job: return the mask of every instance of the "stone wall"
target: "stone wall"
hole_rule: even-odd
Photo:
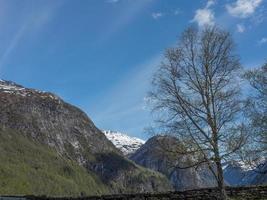
[[[98,197],[81,198],[80,200],[216,200],[218,196],[218,190],[214,188],[208,188],[206,189],[190,190],[164,193],[152,194],[134,194],[110,195]],[[255,200],[262,199],[267,200],[267,186],[259,186],[257,187],[228,187],[227,189],[227,193],[230,197],[237,198],[240,200],[248,200],[246,199]]]
[[[218,190],[215,188],[208,188],[204,189],[192,190],[184,191],[168,192],[164,193],[146,194],[122,194],[114,195],[94,196],[90,197],[70,198],[62,198],[40,197],[31,196],[19,197],[1,197],[0,200],[10,200],[10,198],[13,200],[19,200],[16,198],[25,198],[25,200],[216,200],[218,195]],[[258,186],[254,187],[227,187],[227,192],[229,196],[235,199],[242,200],[267,200],[267,186]]]

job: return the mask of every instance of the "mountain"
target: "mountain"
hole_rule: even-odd
[[[123,154],[127,156],[132,154],[138,149],[145,143],[145,141],[135,137],[131,137],[126,134],[114,131],[109,131],[111,130],[106,131],[104,130],[103,132],[106,136],[119,150],[123,152]]]
[[[227,165],[224,170],[224,177],[227,182],[232,186],[241,186],[256,185],[260,185],[267,184],[267,162],[266,160],[257,167],[255,169],[251,169],[246,167],[238,162],[232,162]]]
[[[98,176],[82,167],[76,162],[65,158],[59,155],[55,150],[37,142],[32,139],[24,137],[20,133],[13,130],[0,128],[0,195],[30,195],[34,194],[36,195],[59,196],[78,196],[84,194],[93,194],[97,195],[109,192],[109,188],[102,182]]]
[[[169,136],[156,136],[151,138],[143,145],[133,154],[129,158],[138,164],[151,169],[162,173],[167,176],[176,190],[189,189],[204,187],[211,187],[216,184],[215,180],[209,170],[205,166],[201,166],[196,169],[195,168],[181,169],[177,168],[177,162],[179,162],[180,166],[182,165],[186,166],[191,160],[187,157],[179,157],[174,153],[177,148],[179,148],[179,144],[176,138]]]
[[[159,173],[151,170],[146,169],[125,158],[121,153],[105,136],[94,124],[82,110],[65,102],[59,97],[51,93],[27,88],[12,82],[0,80],[0,123],[1,137],[6,138],[7,142],[1,143],[0,160],[0,190],[1,194],[14,194],[14,187],[16,194],[31,194],[40,195],[47,191],[46,195],[76,195],[85,194],[87,195],[109,193],[117,193],[163,191],[172,189],[166,177]],[[43,187],[37,187],[37,180]],[[83,187],[83,185],[90,185],[90,187]],[[5,189],[1,189],[3,184]]]

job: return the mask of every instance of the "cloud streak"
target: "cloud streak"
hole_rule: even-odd
[[[242,33],[246,30],[245,29],[244,25],[240,24],[237,24],[236,29],[237,27],[237,32]]]
[[[149,111],[144,109],[145,105],[145,98],[150,87],[151,79],[154,72],[157,68],[161,60],[161,54],[159,54],[141,64],[132,68],[135,69],[131,71],[120,80],[106,93],[104,97],[97,101],[97,106],[93,108],[88,111],[98,126],[101,128],[115,129],[130,133],[137,134],[142,132],[144,127],[148,125],[148,121]]]
[[[152,13],[151,17],[152,15],[152,18],[157,19],[163,17],[163,13],[161,12],[156,12]]]
[[[18,29],[17,31],[11,39],[9,44],[4,52],[0,57],[0,73],[2,72],[3,68],[9,57],[14,50],[17,46],[23,39],[24,36],[30,33],[32,33],[38,31],[50,21],[61,4],[53,4],[55,5],[49,7],[45,7],[41,10],[35,11],[37,12],[31,13],[27,18],[26,16],[22,24]]]
[[[24,34],[25,31],[27,26],[27,23],[22,25],[14,36],[9,45],[3,54],[0,59],[0,74],[2,70],[5,62],[9,56],[11,52],[12,52],[19,42]]]
[[[96,45],[100,45],[107,41],[108,40],[116,33],[122,29],[126,26],[137,17],[138,17],[140,12],[148,5],[153,1],[150,0],[138,0],[134,1],[129,1],[121,2],[123,3],[119,5],[122,6],[120,11],[119,12],[117,17],[113,19],[113,21],[107,26],[106,31],[103,31],[103,33],[99,38]]]
[[[108,0],[105,2],[110,3],[118,3],[120,1],[118,0]]]

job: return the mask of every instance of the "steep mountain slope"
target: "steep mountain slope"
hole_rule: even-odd
[[[138,149],[145,143],[145,141],[135,137],[131,137],[126,134],[114,131],[109,131],[111,130],[106,131],[104,130],[103,132],[106,136],[117,148],[123,152],[123,154],[127,156],[128,155],[132,154]]]
[[[97,175],[102,183],[106,184],[110,192],[114,192],[155,191],[170,190],[171,188],[166,178],[161,174],[144,169],[138,166],[132,162],[124,158],[119,151],[105,136],[101,131],[96,128],[92,121],[88,118],[86,114],[79,109],[65,102],[54,94],[25,88],[12,82],[4,81],[0,81],[0,129],[13,131],[28,139],[54,149],[59,156],[74,162],[85,168],[90,173]]]
[[[180,169],[176,168],[177,162],[184,163],[190,162],[190,159],[183,157],[177,158],[174,154],[167,150],[168,148],[170,151],[170,147],[175,148],[179,146],[178,142],[175,138],[168,136],[156,136],[151,138],[132,155],[131,154],[130,159],[143,166],[160,172],[166,175],[169,179],[173,185],[176,190],[197,188],[204,187],[210,187],[215,185],[215,181],[211,173],[204,166],[197,169],[193,168],[187,169]]]
[[[224,170],[224,175],[225,179],[230,185],[235,186],[239,186],[256,185],[260,185],[267,184],[267,161],[264,161],[263,163],[259,165],[256,169],[249,169],[242,167],[242,165],[240,163],[236,162],[229,163],[225,169]]]
[[[109,190],[94,173],[90,173],[83,167],[78,165],[77,163],[59,156],[54,150],[45,145],[43,145],[23,136],[20,134],[10,130],[0,130],[0,194],[11,195],[21,195],[28,194],[54,196],[66,196],[70,195],[75,196],[83,195],[108,193]]]
[[[227,165],[226,165],[224,169],[224,174],[225,182],[226,180],[228,184],[234,186],[238,186],[240,182],[245,175],[245,171],[236,163],[232,163]]]

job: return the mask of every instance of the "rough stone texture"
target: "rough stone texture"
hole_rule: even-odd
[[[116,151],[116,148],[106,138],[103,133],[96,128],[91,120],[86,115],[86,114],[79,109],[65,102],[57,96],[47,92],[40,92],[40,91],[23,88],[22,86],[16,85],[17,88],[22,88],[19,91],[5,92],[7,90],[0,89],[0,111],[1,113],[0,118],[1,126],[8,128],[19,130],[22,133],[50,146],[55,147],[59,153],[66,153],[69,144],[77,155],[82,155],[82,151],[89,148],[92,153],[97,153],[111,151]],[[79,158],[82,163],[84,158]]]
[[[152,191],[156,190],[159,191],[170,190],[171,187],[166,177],[158,173],[143,169],[132,162],[124,158],[121,153],[105,136],[94,124],[83,111],[65,102],[57,96],[51,93],[25,88],[12,82],[0,80],[0,128],[5,129],[12,129],[28,137],[48,146],[55,148],[59,154],[65,157],[76,161],[81,165],[92,171],[98,175],[104,183],[110,186],[112,192],[123,192]],[[137,177],[143,177],[138,180]],[[112,164],[113,168],[109,169]]]
[[[207,188],[205,189],[193,190],[172,192],[160,193],[155,193],[151,194],[147,193],[143,194],[123,194],[117,195],[95,196],[91,197],[69,198],[63,198],[65,197],[60,198],[40,197],[31,196],[19,197],[13,197],[12,200],[18,200],[15,198],[24,198],[28,200],[217,200],[218,192],[216,188]],[[267,186],[258,186],[256,187],[226,187],[227,193],[230,198],[244,200],[267,200]],[[11,197],[6,197],[7,199],[2,198],[5,200],[10,200]]]
[[[216,181],[210,171],[204,165],[197,168],[180,169],[175,166],[188,166],[190,160],[187,156],[181,157],[177,157],[177,154],[171,152],[176,152],[179,147],[178,141],[174,137],[166,136],[155,136],[150,139],[139,149],[132,155],[131,154],[130,159],[134,161],[138,164],[143,166],[160,172],[166,175],[169,179],[173,185],[176,190],[187,189],[193,189],[207,187],[211,187],[216,185]]]

